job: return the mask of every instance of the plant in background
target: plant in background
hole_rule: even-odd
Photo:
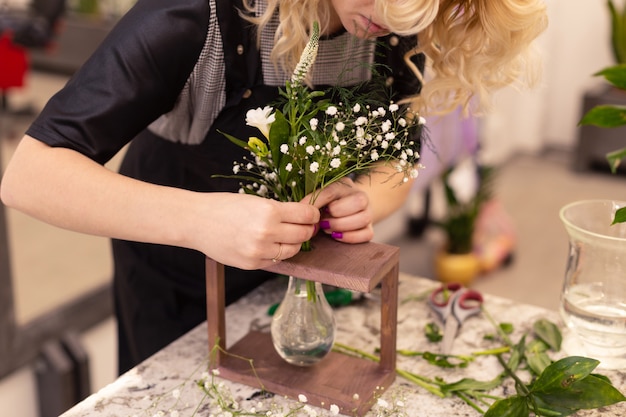
[[[466,254],[472,252],[474,231],[478,215],[483,204],[491,198],[490,182],[493,169],[488,167],[479,166],[473,158],[467,158],[445,171],[442,176],[446,205],[446,214],[443,220],[434,223],[443,228],[447,239],[445,251],[451,254]]]
[[[607,3],[611,17],[611,42],[614,58],[618,65],[605,68],[593,75],[597,76],[601,76],[614,87],[626,91],[626,3],[623,5],[621,10],[617,8],[612,0],[608,0]],[[613,128],[626,125],[626,106],[620,105],[607,105],[597,105],[585,114],[578,125],[591,125],[604,128]],[[621,162],[626,156],[626,148],[622,148],[611,152],[606,155],[608,161],[612,172],[615,173]],[[619,223],[626,222],[626,207],[617,209],[613,223]]]

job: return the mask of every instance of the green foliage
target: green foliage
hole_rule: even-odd
[[[611,21],[611,43],[613,55],[616,63],[626,63],[626,3],[622,4],[621,11],[615,4],[613,0],[608,0],[607,5],[609,10]]]

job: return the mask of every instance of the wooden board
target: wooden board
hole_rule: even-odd
[[[341,414],[361,416],[369,410],[380,394],[394,381],[396,371],[385,371],[375,362],[334,352],[330,352],[322,361],[310,367],[300,367],[288,364],[276,352],[273,346],[270,333],[251,332],[229,349],[228,354],[222,356],[219,368],[221,377],[271,392],[289,396],[295,399],[301,394],[306,395],[307,403],[327,409],[333,404],[339,407]],[[250,362],[241,358],[253,359],[252,368]]]

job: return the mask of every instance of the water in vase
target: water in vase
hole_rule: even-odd
[[[608,296],[601,283],[585,283],[571,286],[563,296],[563,300],[561,304],[561,313],[565,322],[581,340],[588,356],[598,359],[610,368],[619,368],[626,367],[626,300]]]
[[[330,352],[334,343],[335,331],[335,323],[332,309],[323,295],[323,290],[321,284],[290,277],[289,285],[284,298],[273,317],[271,328],[272,340],[277,353],[286,361],[291,364],[301,366],[310,366],[318,362]]]

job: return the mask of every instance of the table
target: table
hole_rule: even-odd
[[[222,415],[210,408],[210,402],[195,382],[207,368],[209,353],[206,322],[204,323],[63,414],[62,417],[165,416],[171,417]],[[392,386],[384,392],[368,416],[377,416],[376,410],[381,410],[380,416],[427,416],[432,417],[477,416],[481,415],[457,397],[440,398],[398,376]],[[398,349],[437,352],[439,345],[428,342],[424,334],[424,325],[437,320],[433,312],[426,306],[424,296],[438,285],[435,281],[400,274],[400,304],[398,312]],[[281,299],[286,287],[286,281],[279,279],[267,283],[226,309],[227,342],[229,346],[245,335],[250,328],[269,332],[270,318],[267,314],[268,307]],[[379,342],[380,316],[379,301],[374,295],[335,310],[338,329],[337,341],[371,353]],[[532,325],[537,319],[546,318],[556,323],[560,321],[557,312],[486,294],[485,307],[491,316],[514,325],[512,340],[517,341],[523,334],[531,331]],[[450,382],[466,377],[489,381],[503,370],[494,356],[479,356],[464,369],[442,369],[426,363],[422,358],[398,356],[398,367],[432,378],[439,376]],[[257,389],[221,379],[217,376],[205,374],[205,378],[212,381],[237,402],[240,408],[257,411],[272,409],[275,416],[283,415],[275,411],[309,406],[297,401],[276,396],[264,398]],[[498,346],[482,336],[494,333],[493,325],[482,316],[474,316],[466,322],[454,344],[453,353],[466,354]],[[576,416],[618,417],[626,415],[626,402],[600,409],[580,411]],[[620,392],[626,392],[626,371],[598,371],[608,376]],[[329,404],[327,409],[312,407],[296,415],[333,416]],[[510,395],[516,391],[511,383],[495,390],[494,395]],[[194,413],[200,403],[200,409]]]

